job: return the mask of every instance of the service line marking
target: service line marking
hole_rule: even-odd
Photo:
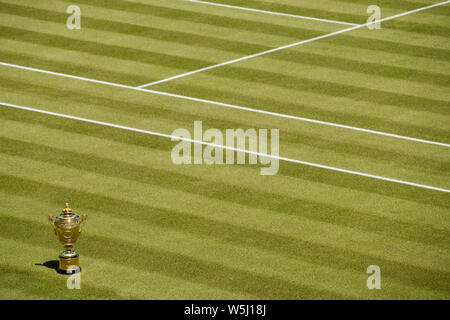
[[[34,112],[53,116],[85,122],[109,127],[146,134],[170,139],[177,141],[183,141],[215,147],[240,152],[257,155],[257,156],[269,158],[313,167],[344,173],[380,180],[400,184],[421,188],[448,193],[450,193],[450,190],[406,181],[379,176],[355,171],[308,162],[284,157],[256,152],[254,151],[237,148],[196,140],[180,137],[162,133],[146,130],[100,121],[54,112],[33,108],[8,103],[4,102],[0,102],[0,105],[5,107],[12,108]]]
[[[243,57],[224,62],[214,65],[185,73],[174,76],[164,79],[141,85],[139,88],[144,88],[167,82],[173,80],[188,76],[213,69],[228,65],[257,57],[279,51],[297,46],[337,35],[354,30],[369,26],[370,25],[379,23],[390,20],[407,15],[439,6],[450,3],[450,0],[439,3],[420,8],[395,15],[378,20],[367,23],[366,24],[358,25],[331,33],[315,37],[310,39],[304,40],[283,46],[261,52]]]
[[[296,116],[279,113],[263,110],[246,107],[230,104],[204,99],[192,97],[170,93],[137,87],[105,81],[93,79],[56,72],[30,67],[23,66],[4,62],[0,62],[0,65],[3,66],[52,75],[100,84],[122,88],[165,96],[186,100],[203,103],[214,105],[221,107],[245,111],[283,118],[312,123],[329,126],[377,135],[404,140],[428,144],[446,147],[450,147],[450,144],[405,136],[368,129],[351,126],[329,122],[312,119]]]
[[[250,8],[238,6],[224,4],[204,1],[196,0],[184,0],[186,1],[200,4],[204,4],[209,5],[221,7],[236,9],[247,11],[262,13],[276,15],[289,17],[307,20],[310,20],[331,23],[338,24],[355,26],[359,24],[352,23],[333,20],[318,18],[306,16],[290,14],[270,11]]]

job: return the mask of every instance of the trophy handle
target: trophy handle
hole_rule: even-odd
[[[85,226],[87,221],[88,216],[85,214],[83,214],[80,219],[78,223],[80,227],[79,231],[81,234],[81,228]]]
[[[55,222],[55,217],[50,215],[48,217],[49,222],[54,226]]]
[[[49,215],[48,218],[49,221],[52,225],[56,236],[57,232],[56,234],[55,221],[55,217],[51,215]]]

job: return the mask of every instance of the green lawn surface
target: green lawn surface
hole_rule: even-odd
[[[169,139],[0,106],[0,299],[450,299],[450,197],[447,193],[281,161],[278,175],[261,177],[259,165],[174,165],[170,156],[175,143]],[[148,87],[159,91],[450,144],[450,4],[384,22],[381,30],[360,29]],[[130,86],[137,86],[347,28],[343,25],[258,13],[175,0],[76,0],[82,11],[80,31],[66,29],[68,0],[0,0],[0,62],[35,68]],[[450,148],[235,109],[0,65],[0,102],[7,103],[168,134],[181,127],[193,131],[194,120],[202,120],[204,128],[280,129],[280,156],[450,190]],[[362,24],[368,19],[367,4],[354,0],[209,0],[226,4]],[[42,264],[56,260],[61,249],[46,216],[57,215],[68,201],[76,214],[88,214],[89,220],[75,246],[81,265],[81,290],[67,290],[66,277]],[[386,17],[439,2],[423,0],[372,0]],[[371,265],[381,266],[382,290],[368,290],[366,268]]]

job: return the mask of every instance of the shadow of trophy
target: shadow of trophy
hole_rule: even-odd
[[[58,271],[59,265],[59,260],[50,260],[43,263],[35,263],[36,266],[43,266],[47,268],[52,269],[56,271]]]
[[[73,245],[77,240],[81,231],[81,227],[87,222],[87,215],[84,214],[80,217],[73,213],[67,202],[66,206],[58,217],[48,216],[48,220],[50,221],[59,240],[64,246],[64,251],[59,256],[59,264],[57,272],[61,274],[65,274],[69,275],[81,272],[81,269],[79,265],[79,254],[73,250]]]

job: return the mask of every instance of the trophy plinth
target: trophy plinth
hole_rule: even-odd
[[[79,216],[73,213],[67,202],[66,207],[58,217],[48,216],[49,220],[52,225],[57,236],[60,242],[64,245],[65,249],[59,256],[59,264],[58,273],[65,274],[73,274],[81,271],[79,264],[79,255],[71,248],[78,238],[81,231],[81,227],[83,226],[87,219],[86,215]]]

